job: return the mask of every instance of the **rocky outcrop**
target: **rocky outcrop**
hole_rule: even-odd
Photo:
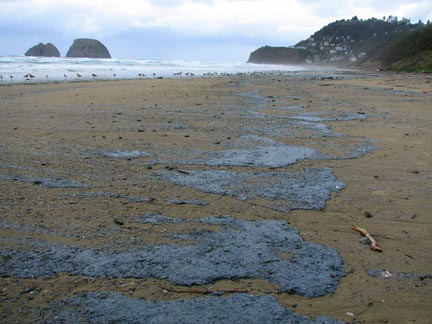
[[[40,43],[30,48],[25,54],[25,56],[50,57],[60,57],[60,53],[58,49],[51,43],[43,44],[44,43]]]
[[[71,46],[67,52],[66,57],[71,57],[92,58],[112,58],[107,48],[100,41],[92,39],[76,39]]]
[[[300,64],[305,62],[309,54],[307,50],[300,49],[296,48],[286,47],[277,47],[265,46],[258,49],[251,53],[249,58],[248,63],[267,64]]]

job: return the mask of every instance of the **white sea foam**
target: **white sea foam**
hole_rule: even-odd
[[[279,71],[291,72],[311,70],[301,66],[253,64],[240,62],[233,62],[166,60],[122,59],[101,59],[79,58],[50,58],[15,56],[0,56],[0,83],[59,81],[66,81],[100,79],[126,79],[164,77],[180,77],[201,76],[211,74],[228,74],[262,72]],[[33,78],[24,76],[29,74],[33,75]]]

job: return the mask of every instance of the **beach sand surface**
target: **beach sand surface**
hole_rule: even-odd
[[[253,296],[272,296],[287,309],[311,318],[326,316],[348,323],[430,323],[432,312],[432,76],[415,74],[334,73],[329,78],[323,73],[273,74],[207,78],[82,82],[9,85],[0,86],[0,230],[1,236],[0,323],[40,322],[59,302],[87,292],[114,291],[131,298],[152,301],[171,301],[201,297],[200,291],[225,291],[223,298],[245,291]],[[201,284],[189,285],[173,284],[169,278],[86,275],[61,269],[45,276],[31,275],[34,267],[44,267],[44,258],[36,265],[30,257],[14,268],[9,264],[24,251],[45,253],[46,246],[64,246],[117,253],[139,248],[143,245],[192,244],[196,238],[188,233],[223,230],[224,224],[202,222],[203,217],[226,215],[241,221],[279,221],[295,227],[304,240],[337,251],[343,260],[345,273],[335,290],[313,298],[289,290],[284,292],[279,283],[264,276],[221,278]],[[309,184],[299,197],[271,192],[265,174],[302,175],[312,170],[331,170],[330,191],[321,192],[324,180]],[[219,187],[190,178],[210,170],[226,176],[227,185]],[[361,234],[350,229],[353,223],[371,232],[383,252],[376,252],[360,242]],[[160,214],[168,218],[155,218],[160,223],[140,222],[136,217]],[[241,175],[242,183],[229,183],[230,174]],[[312,202],[302,200],[310,192]],[[27,267],[29,276],[19,271]],[[280,260],[291,258],[288,252]],[[320,198],[324,205],[314,204]]]

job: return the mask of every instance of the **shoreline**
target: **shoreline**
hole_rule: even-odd
[[[60,81],[89,79],[121,79],[142,78],[183,76],[188,77],[192,76],[221,75],[233,75],[237,73],[246,73],[272,71],[276,70],[281,71],[292,71],[303,70],[304,68],[292,65],[290,66],[260,65],[241,62],[201,61],[125,59],[91,59],[81,58],[69,59],[26,57],[0,57],[0,82],[22,82],[29,81],[33,82]]]
[[[379,71],[364,69],[352,69],[340,67],[332,67],[328,66],[324,69],[312,70],[286,71],[282,71],[278,70],[270,71],[240,72],[234,73],[209,73],[205,75],[200,75],[180,76],[176,75],[160,76],[151,76],[123,78],[102,78],[86,77],[82,79],[78,78],[73,79],[53,80],[40,81],[36,80],[12,81],[7,81],[4,79],[0,82],[0,86],[28,85],[63,84],[73,84],[97,82],[137,81],[164,80],[185,80],[198,79],[237,78],[260,77],[298,77],[302,78],[308,76],[313,80],[330,80],[344,77],[351,78],[358,76],[368,78],[373,77],[396,76],[425,76],[425,73],[409,72],[383,71]]]
[[[294,78],[289,75],[232,76],[203,78],[126,80],[63,83],[18,84],[0,88],[1,143],[0,180],[3,192],[1,232],[2,236],[2,320],[27,322],[42,314],[56,315],[50,307],[62,300],[72,304],[74,299],[84,303],[82,292],[99,299],[97,292],[118,291],[124,296],[111,295],[116,300],[177,301],[206,297],[191,290],[223,292],[217,301],[232,297],[236,305],[238,294],[229,291],[247,291],[250,296],[275,298],[264,302],[270,307],[283,308],[310,318],[326,316],[342,321],[427,323],[430,316],[431,255],[430,225],[432,160],[430,148],[432,113],[429,108],[432,101],[430,76],[389,73],[344,74],[341,78],[298,72]],[[96,249],[108,264],[113,257],[141,247],[172,245],[176,250],[198,240],[212,240],[210,234],[227,243],[222,249],[226,259],[220,263],[234,266],[225,274],[218,265],[216,278],[190,284],[180,270],[177,278],[148,276],[104,275],[94,269],[84,273],[73,267],[57,269],[47,261],[61,260],[61,253],[89,253]],[[287,265],[295,251],[287,250],[271,256],[274,260],[260,260],[270,275],[254,274],[255,262],[243,267],[249,275],[239,275],[235,272],[254,257],[253,251],[265,241],[250,241],[251,250],[237,255],[228,249],[239,244],[226,229],[237,224],[239,237],[258,237],[291,230],[281,225],[261,234],[251,231],[251,224],[273,226],[284,222],[298,230],[304,244],[319,244],[328,261],[340,254],[346,273],[316,268],[315,280],[337,283],[334,291],[321,291],[311,298],[301,292],[312,287],[313,279],[295,289],[278,277],[278,272],[288,266],[269,267],[275,261]],[[45,255],[45,270],[53,269],[46,280],[36,271],[33,279],[15,272],[26,252],[21,237],[26,237],[26,243],[44,255],[44,245],[52,251]],[[350,229],[353,223],[369,230],[384,251],[378,254],[359,242],[360,235]],[[216,246],[204,254],[197,253],[197,262],[216,262],[211,253]],[[295,188],[305,187],[307,191],[293,191],[283,183],[296,183]],[[156,259],[162,270],[170,265]],[[233,217],[220,219],[206,218],[217,215]],[[234,260],[246,254],[244,264]],[[266,243],[274,250],[278,243]],[[319,199],[324,199],[324,205],[316,204]]]
[[[21,84],[31,84],[65,82],[131,80],[172,78],[211,77],[231,77],[251,75],[271,75],[275,74],[288,75],[303,73],[370,73],[368,70],[354,69],[350,67],[343,67],[323,65],[294,65],[262,64],[235,62],[212,62],[162,61],[144,60],[113,60],[113,62],[102,60],[100,64],[95,60],[92,65],[87,64],[86,59],[82,62],[71,59],[71,63],[65,65],[55,61],[50,63],[50,58],[36,62],[41,58],[18,57],[23,60],[31,60],[28,62],[24,61],[16,67],[12,56],[10,63],[4,63],[0,73],[0,85]],[[5,69],[8,64],[12,70]],[[159,65],[154,65],[154,62],[159,62]],[[28,68],[22,67],[28,64]]]

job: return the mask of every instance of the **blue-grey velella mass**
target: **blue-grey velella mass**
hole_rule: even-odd
[[[334,292],[341,277],[346,274],[341,256],[334,250],[319,244],[304,241],[296,229],[284,222],[272,220],[258,221],[245,221],[226,216],[215,216],[197,220],[178,220],[178,222],[186,222],[203,227],[184,234],[169,234],[169,238],[185,242],[185,244],[149,244],[127,251],[105,251],[34,240],[26,240],[27,249],[11,251],[3,249],[1,254],[3,260],[0,267],[0,275],[23,277],[23,278],[48,277],[63,272],[94,277],[115,278],[153,278],[166,279],[176,285],[201,285],[224,279],[258,278],[265,279],[278,284],[282,290],[310,297],[322,296]],[[151,216],[149,222],[156,224],[159,216],[162,223],[167,223],[168,217],[156,214]],[[220,225],[220,232],[207,229],[208,225]]]
[[[203,191],[208,193],[232,196],[241,200],[252,200],[258,198],[268,199],[268,206],[281,211],[288,211],[294,209],[314,209],[319,210],[323,209],[332,192],[339,190],[345,187],[344,183],[336,179],[329,168],[308,168],[301,172],[240,172],[220,170],[199,170],[183,172],[177,172],[174,170],[164,171],[157,174],[162,180],[171,182],[178,185]]]
[[[78,323],[82,322],[103,324],[110,323],[180,324],[178,323],[211,324],[229,323],[268,324],[340,324],[344,323],[328,317],[319,317],[315,319],[311,319],[296,313],[284,307],[273,296],[253,296],[245,294],[239,294],[223,298],[213,296],[197,298],[157,302],[125,297],[120,292],[91,292],[84,294],[79,294],[68,300],[60,302],[54,307],[42,310],[40,315],[48,323]]]

